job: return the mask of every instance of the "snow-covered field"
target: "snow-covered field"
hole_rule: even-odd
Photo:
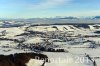
[[[2,26],[0,29],[0,55],[8,55],[18,53],[24,53],[33,52],[40,53],[44,54],[48,56],[49,62],[45,62],[43,66],[100,66],[100,25],[98,24],[90,25],[86,24],[88,25],[83,26],[85,25],[58,25],[38,26],[28,25],[16,27],[3,28]],[[30,60],[27,64],[26,62],[26,66],[40,66],[42,65],[44,61],[42,60],[30,59]]]

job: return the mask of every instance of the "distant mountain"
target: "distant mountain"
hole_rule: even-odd
[[[14,19],[2,19],[0,20],[1,22],[8,21],[12,22],[13,20],[15,23],[22,24],[27,24],[25,23],[29,24],[31,23],[32,24],[50,24],[63,23],[100,23],[100,16],[88,17],[83,18],[85,17],[79,17],[81,18],[70,16],[66,17],[56,16],[58,17],[50,18],[35,18],[21,19],[22,18]]]
[[[100,19],[100,16],[96,16],[92,19]]]
[[[62,19],[79,19],[76,17],[68,16],[70,17],[57,17],[55,18]]]

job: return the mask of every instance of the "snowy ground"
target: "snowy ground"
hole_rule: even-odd
[[[100,28],[96,28],[93,26],[100,26],[99,24],[97,25],[93,24],[95,25],[89,25],[89,28],[77,27],[76,27],[73,25],[58,25],[40,26],[30,26],[32,25],[26,26],[15,27],[3,28],[1,26],[0,31],[0,55],[7,55],[17,53],[33,52],[42,53],[46,55],[47,55],[50,60],[50,62],[46,62],[44,66],[77,66],[94,66],[92,61],[88,59],[88,63],[86,55],[88,54],[92,59],[96,61],[97,66],[100,66],[100,33],[93,33],[96,31],[100,31]],[[41,66],[43,63],[43,61],[41,60],[32,59],[27,63],[25,64],[28,66]],[[66,51],[64,52],[48,52],[49,47],[50,48],[55,49],[63,49]]]
[[[45,54],[49,57],[50,61],[50,63],[46,63],[46,66],[56,66],[54,65],[59,66],[67,66],[65,65],[70,66],[93,66],[92,62],[89,60],[84,56],[78,55],[77,56],[73,54],[69,53],[52,53],[47,52],[43,53]]]

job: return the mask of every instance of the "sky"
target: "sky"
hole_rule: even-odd
[[[43,18],[50,17],[63,16],[61,17],[70,16],[81,17],[92,16],[96,16],[100,15],[100,0],[0,0],[0,18]]]

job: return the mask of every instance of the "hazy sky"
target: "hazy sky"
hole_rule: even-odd
[[[0,18],[27,18],[42,17],[48,17],[63,16],[91,16],[100,15],[100,0],[0,0]]]

